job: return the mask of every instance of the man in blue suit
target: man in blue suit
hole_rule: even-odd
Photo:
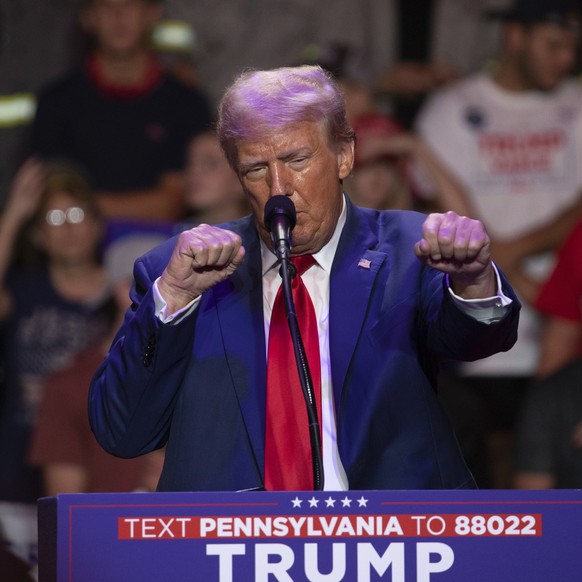
[[[221,227],[203,225],[184,232],[137,260],[131,307],[105,361],[92,380],[89,417],[100,445],[115,455],[133,457],[166,445],[166,459],[158,490],[240,490],[264,488],[265,456],[267,339],[273,303],[280,280],[268,230],[263,224],[264,206],[273,195],[289,196],[297,208],[297,224],[292,233],[292,257],[311,253],[317,262],[301,276],[312,300],[317,320],[321,365],[324,489],[382,489],[471,488],[476,486],[464,462],[452,430],[436,399],[435,384],[439,363],[449,359],[474,360],[511,347],[515,341],[519,304],[512,290],[491,262],[488,236],[480,222],[451,213],[426,216],[408,211],[374,211],[355,207],[342,192],[342,181],[353,169],[354,135],[347,121],[341,93],[331,78],[316,66],[244,73],[226,93],[220,105],[218,132],[225,153],[238,174],[251,203],[252,215]]]

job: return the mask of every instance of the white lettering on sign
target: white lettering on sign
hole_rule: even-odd
[[[332,543],[332,566],[326,573],[319,570],[319,555],[320,549],[316,543],[302,544],[303,555],[296,556],[301,550],[282,543],[258,543],[254,546],[254,582],[269,582],[273,580],[280,582],[294,582],[290,572],[297,562],[302,573],[300,577],[308,582],[342,582],[348,570],[346,543]],[[390,573],[392,582],[408,582],[405,578],[406,569],[405,546],[404,542],[391,542],[379,553],[371,543],[356,543],[356,569],[358,582],[371,582],[373,573],[375,578]],[[432,574],[442,573],[450,569],[454,563],[454,553],[451,547],[443,543],[433,542],[419,542],[415,544],[416,568],[416,582],[431,582]],[[218,582],[234,582],[236,556],[246,556],[246,546],[242,544],[219,543],[206,545],[207,556],[218,556]]]
[[[232,539],[331,538],[395,538],[429,537],[542,536],[542,514],[461,514],[421,515],[401,514],[397,515],[358,515],[260,516],[158,516],[118,517],[118,538],[129,540],[152,539]]]

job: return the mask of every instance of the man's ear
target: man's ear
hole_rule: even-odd
[[[509,54],[513,55],[520,52],[523,48],[527,31],[525,25],[521,23],[515,23],[511,22],[506,24],[503,32],[504,40],[504,45]]]
[[[163,7],[161,2],[147,2],[147,16],[150,29],[154,28],[158,22],[160,22],[164,13]]]
[[[84,34],[92,34],[94,17],[92,7],[92,3],[88,2],[85,6],[82,7],[78,17],[80,26]]]
[[[354,162],[354,154],[355,144],[354,139],[348,142],[344,142],[339,146],[338,157],[338,168],[340,181],[346,178],[351,174]]]

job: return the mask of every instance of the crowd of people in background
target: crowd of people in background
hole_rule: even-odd
[[[462,366],[450,365],[440,377],[439,393],[455,427],[467,461],[480,486],[496,488],[582,487],[582,111],[582,83],[578,81],[582,3],[577,0],[442,0],[304,2],[299,0],[222,3],[163,0],[63,0],[24,8],[0,1],[0,376],[0,561],[26,581],[36,562],[36,498],[63,492],[155,490],[164,452],[131,461],[115,459],[98,448],[90,432],[86,411],[87,386],[127,306],[133,260],[161,241],[195,224],[220,224],[249,213],[239,178],[227,162],[214,133],[215,106],[224,88],[244,69],[318,63],[339,80],[356,137],[355,167],[343,186],[355,204],[378,209],[413,209],[423,213],[452,211],[484,221],[491,237],[492,254],[523,302],[518,344],[509,352]],[[40,29],[51,29],[49,44]]]

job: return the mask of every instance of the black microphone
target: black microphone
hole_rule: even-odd
[[[296,212],[295,205],[289,197],[282,195],[270,197],[265,206],[264,213],[264,223],[266,228],[270,231],[273,244],[273,249],[278,259],[281,261],[289,258],[291,247],[290,234],[296,223]]]

